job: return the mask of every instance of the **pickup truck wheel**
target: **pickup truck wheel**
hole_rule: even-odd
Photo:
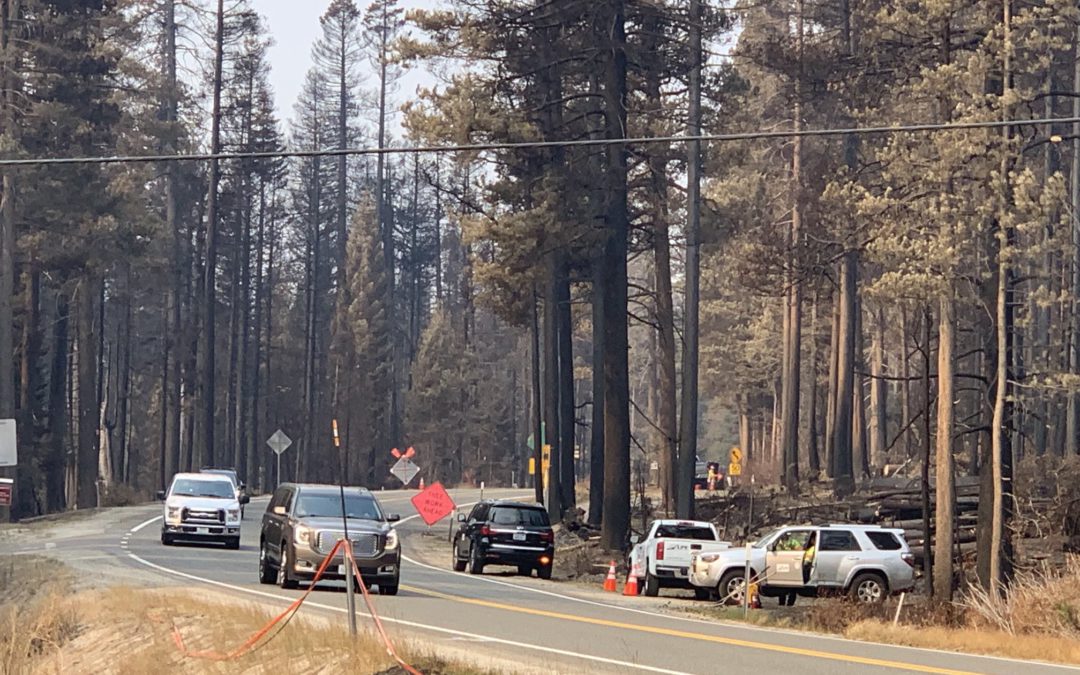
[[[455,542],[453,546],[452,559],[452,564],[454,571],[461,572],[465,571],[466,567],[467,561],[460,558],[457,542]]]
[[[277,583],[283,589],[296,589],[299,583],[291,576],[290,569],[293,565],[289,551],[290,548],[286,541],[281,543],[281,558],[277,572]]]
[[[484,564],[483,563],[479,553],[479,545],[473,545],[470,550],[469,569],[470,574],[478,575],[483,573]]]
[[[392,596],[397,595],[399,587],[399,580],[396,578],[393,584],[379,584],[378,590],[380,595]]]
[[[171,546],[175,543],[173,538],[171,534],[161,533],[161,544],[167,546]]]
[[[863,604],[881,604],[885,599],[888,593],[886,584],[882,578],[876,574],[870,573],[864,573],[857,576],[852,583],[849,590],[850,597],[854,601]]]
[[[269,561],[265,541],[260,545],[259,568],[259,581],[263,584],[273,584],[276,579],[276,573]]]
[[[739,569],[734,569],[727,572],[722,576],[718,584],[717,591],[720,599],[723,603],[731,605],[742,605],[745,591],[745,574],[743,570]]]
[[[659,579],[655,576],[648,572],[646,574],[644,588],[644,594],[650,597],[654,597],[658,596],[659,588]]]
[[[540,579],[547,580],[551,580],[553,567],[551,564],[537,567],[537,574]]]

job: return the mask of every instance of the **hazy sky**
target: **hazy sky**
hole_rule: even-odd
[[[283,123],[287,122],[292,116],[293,105],[301,88],[305,74],[311,66],[311,47],[321,34],[319,18],[330,4],[330,0],[253,0],[252,6],[266,18],[275,43],[270,49],[271,75],[278,111]],[[412,72],[403,77],[394,96],[395,109],[409,96],[414,93],[418,84],[426,80],[423,74]],[[405,9],[437,5],[439,0],[402,0],[399,5]],[[370,0],[356,0],[361,11],[365,10]],[[369,73],[364,85],[370,87],[374,85],[373,73]]]

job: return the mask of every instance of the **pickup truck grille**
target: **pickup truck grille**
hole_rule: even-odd
[[[374,557],[378,554],[379,535],[370,533],[360,533],[354,534],[350,533],[349,537],[352,543],[354,554],[358,557]],[[336,542],[345,535],[340,531],[319,531],[316,541],[316,547],[317,551],[325,554],[330,552]]]
[[[224,509],[189,509],[185,507],[181,511],[181,519],[182,523],[217,525],[225,522],[225,513]]]

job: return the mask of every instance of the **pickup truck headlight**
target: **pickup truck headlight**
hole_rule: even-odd
[[[241,517],[241,512],[239,508],[232,509],[230,508],[227,513],[227,517],[229,521],[239,521]]]
[[[166,521],[170,523],[178,523],[181,518],[181,506],[166,506]]]
[[[302,525],[298,525],[295,530],[296,541],[310,546],[313,532],[312,528]]]
[[[399,540],[397,532],[392,529],[387,533],[386,539],[386,543],[385,547],[387,550],[396,549],[399,544]]]

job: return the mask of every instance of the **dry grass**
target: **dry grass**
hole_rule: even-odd
[[[967,628],[893,626],[889,623],[877,621],[867,621],[854,624],[845,630],[843,635],[852,639],[951,651],[988,655],[1028,660],[1047,661],[1065,664],[1080,664],[1080,644],[1074,640],[1045,635],[1012,635],[994,630]]]
[[[0,672],[15,675],[43,675],[155,673],[160,674],[219,673],[227,675],[273,673],[402,673],[378,640],[367,634],[353,641],[341,624],[315,615],[297,616],[277,634],[253,651],[230,661],[216,661],[182,655],[171,635],[175,625],[189,650],[227,652],[241,644],[267,622],[274,612],[261,606],[188,591],[114,588],[70,594],[70,578],[52,561],[19,557],[0,562]],[[397,644],[406,659],[426,675],[462,675],[481,672],[470,667],[435,659],[407,645]]]
[[[963,602],[974,624],[994,629],[1009,635],[1047,635],[1073,640],[1080,638],[1080,556],[1068,556],[1062,570],[1020,574],[1001,595],[990,593],[980,587],[972,586]]]

